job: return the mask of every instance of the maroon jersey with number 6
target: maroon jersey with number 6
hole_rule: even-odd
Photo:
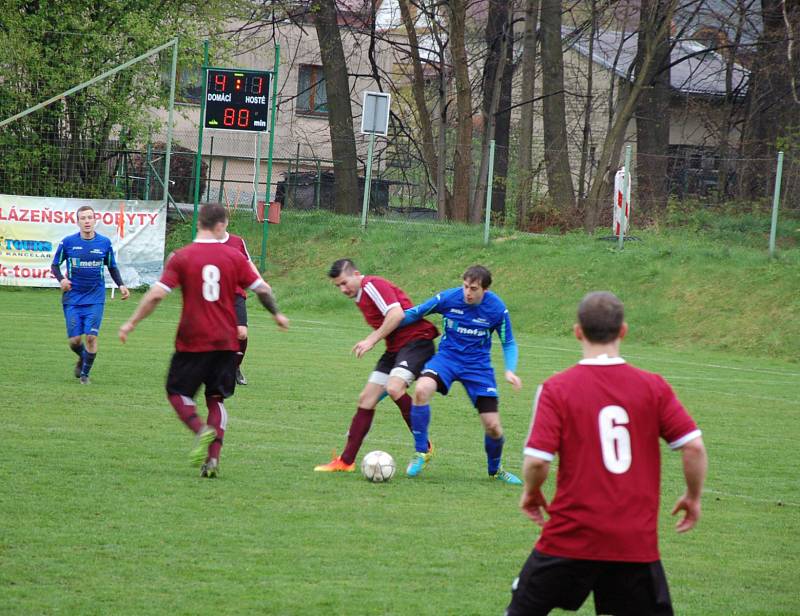
[[[622,358],[602,356],[583,360],[577,365],[548,379],[537,391],[525,455],[551,461],[557,453],[559,458],[556,494],[548,508],[549,517],[535,548],[548,555],[577,559],[634,562],[652,562],[659,559],[657,529],[660,489],[660,438],[675,450],[701,434],[695,423],[663,377],[628,365]]]
[[[355,302],[369,325],[375,329],[379,328],[383,323],[385,315],[393,306],[398,306],[404,310],[414,306],[404,291],[386,279],[376,276],[364,276],[361,281],[361,286],[355,298]],[[423,319],[408,326],[396,329],[385,339],[387,351],[392,353],[398,351],[409,342],[413,340],[431,340],[437,337],[439,332],[433,324]]]
[[[244,256],[238,251],[215,240],[196,240],[191,244],[178,250],[169,257],[160,280],[156,283],[169,292],[180,286],[182,292],[183,306],[175,343],[178,352],[237,351],[239,347],[234,299],[237,288],[255,288],[261,282],[261,278]]]

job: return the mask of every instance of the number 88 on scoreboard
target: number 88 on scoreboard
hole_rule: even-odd
[[[206,91],[204,99],[205,105],[205,113],[204,128],[259,132],[268,130],[270,105],[269,97],[271,72],[230,69],[207,69]]]

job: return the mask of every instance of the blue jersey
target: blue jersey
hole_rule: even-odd
[[[432,313],[440,313],[443,317],[443,333],[439,343],[438,354],[445,355],[452,361],[479,366],[490,366],[492,333],[497,332],[503,347],[506,366],[507,370],[516,371],[517,349],[514,339],[509,314],[502,300],[490,290],[486,292],[480,304],[468,304],[464,299],[462,287],[457,287],[442,292],[419,305],[406,310],[406,317],[400,326],[406,325]]]
[[[101,304],[105,303],[105,288],[104,267],[113,268],[117,267],[110,238],[96,233],[92,239],[83,239],[80,232],[63,238],[54,254],[53,265],[59,267],[65,260],[67,265],[66,276],[71,281],[71,290],[64,293],[62,299],[64,305],[78,305]]]

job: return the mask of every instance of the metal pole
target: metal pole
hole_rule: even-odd
[[[626,148],[625,155],[623,187],[622,200],[620,216],[620,230],[618,244],[619,250],[622,250],[624,246],[624,238],[626,219],[625,211],[628,198],[631,172],[630,171],[632,148],[629,144]]]
[[[252,208],[253,212],[257,212],[258,202],[258,194],[260,178],[260,169],[262,145],[262,138],[263,132],[258,132],[256,135],[256,157],[254,173],[254,190],[252,200]],[[268,203],[265,203],[265,207],[268,209]],[[265,217],[266,219],[266,212]]]
[[[207,183],[206,202],[210,201],[211,180],[213,165],[214,136],[212,134],[210,142],[210,149],[208,165],[208,171],[206,179]]]
[[[198,209],[200,193],[200,179],[202,159],[202,149],[204,122],[204,117],[206,105],[206,101],[204,99],[201,104],[198,132],[198,141],[195,165],[194,205],[192,223],[192,239],[195,238],[197,229]],[[206,97],[207,81],[207,69],[209,62],[209,41],[205,39],[203,50],[203,64],[201,68],[202,76],[202,84],[201,91],[203,96]]]
[[[0,127],[1,127],[45,107],[87,87],[119,72],[138,62],[174,45],[177,45],[177,37],[167,43],[146,52],[141,55],[95,77],[63,92],[57,95],[4,120],[0,121]]]
[[[782,179],[783,159],[784,155],[784,151],[779,151],[778,156],[773,198],[773,203],[771,225],[769,244],[769,251],[770,257],[775,257],[775,249],[777,226],[778,214],[780,198]]]
[[[320,204],[321,182],[321,168],[320,161],[318,158],[316,161],[316,169],[315,192],[315,209],[319,210]]]
[[[169,98],[168,117],[166,145],[165,160],[165,169],[163,185],[164,187],[164,200],[165,210],[168,209],[169,199],[171,152],[173,129],[173,121],[176,77],[178,53],[178,40],[177,37],[174,41],[171,70],[170,94]]]
[[[266,251],[268,235],[268,228],[269,224],[267,221],[268,211],[270,200],[273,156],[277,105],[278,80],[280,59],[280,46],[275,44],[274,51],[274,62],[272,76],[272,96],[271,109],[270,132],[269,139],[265,203],[267,209],[267,214],[263,223],[260,268],[262,272],[266,269]]]
[[[146,161],[145,184],[145,200],[150,200],[151,168],[150,170],[152,159],[152,144],[149,139],[146,148]]]
[[[370,135],[370,139],[368,149],[368,156],[365,177],[364,195],[363,196],[361,225],[362,229],[366,229],[367,213],[370,198],[371,178],[371,173],[375,135],[373,131]]]
[[[489,245],[489,239],[490,221],[493,185],[493,175],[495,151],[495,141],[493,138],[490,142],[489,161],[487,191],[486,196],[485,215],[484,238],[484,245]]]

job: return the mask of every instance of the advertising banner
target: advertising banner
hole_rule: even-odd
[[[0,195],[0,285],[47,287],[59,287],[49,268],[55,252],[62,238],[79,232],[76,213],[79,207],[87,205],[94,209],[97,222],[96,232],[111,239],[119,269],[126,286],[133,288],[144,285],[150,285],[157,281],[163,268],[166,225],[166,205],[160,201],[83,199]],[[115,287],[106,270],[106,287]]]

